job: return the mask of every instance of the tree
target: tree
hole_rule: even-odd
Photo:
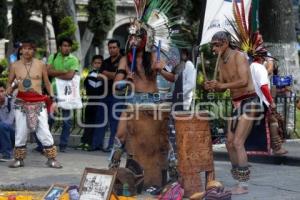
[[[296,37],[294,17],[292,1],[290,0],[271,0],[265,1],[261,0],[259,4],[259,29],[263,36],[266,45],[274,57],[278,59],[279,63],[279,70],[280,74],[293,75],[294,84],[294,88],[295,92],[299,95],[300,89],[300,78],[299,61],[297,47],[298,45]]]
[[[60,22],[59,26],[60,30],[64,30],[57,35],[57,39],[58,41],[62,38],[68,37],[69,38],[73,38],[75,33],[77,29],[77,27],[73,20],[70,16],[63,18]],[[80,44],[76,41],[73,41],[72,50],[72,51],[76,51],[78,49],[79,45]]]
[[[15,0],[13,1],[12,16],[12,28],[13,40],[14,42],[19,41],[25,38],[29,38],[29,31],[27,28],[29,23],[29,19],[31,15],[31,13],[27,10],[25,6],[22,2],[22,0]]]
[[[5,37],[7,30],[8,23],[7,18],[7,4],[6,0],[0,0],[0,28],[1,26],[0,33],[0,39]]]
[[[100,0],[102,1],[96,0],[90,0],[87,8],[89,16],[88,21],[88,27],[95,35],[95,42],[99,44],[106,38],[108,32],[113,26],[115,22],[116,8],[115,4],[115,0]]]

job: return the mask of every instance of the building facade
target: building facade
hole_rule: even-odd
[[[106,43],[110,39],[114,38],[120,40],[121,44],[121,48],[124,48],[128,35],[128,26],[130,21],[130,17],[133,17],[135,12],[133,0],[116,0],[116,9],[117,11],[115,19],[115,24],[113,28],[109,32],[107,36],[107,40],[102,42]],[[76,4],[77,18],[80,29],[84,29],[86,25],[88,18],[88,14],[86,10],[86,6],[88,5],[89,0],[76,0]],[[52,25],[52,21],[50,15],[47,18],[47,27],[49,43],[49,49],[51,53],[56,51],[56,42],[55,38],[54,29]],[[0,59],[4,58],[4,57],[9,55],[12,50],[12,40],[10,35],[9,37],[0,41]],[[36,27],[35,30],[43,30],[42,19],[41,13],[37,12],[33,12],[30,19],[32,23]],[[8,12],[8,21],[9,27],[11,27],[12,21],[12,12],[13,0],[7,0]],[[106,48],[102,51],[104,52],[104,57],[108,55]],[[91,48],[95,48],[92,45]]]

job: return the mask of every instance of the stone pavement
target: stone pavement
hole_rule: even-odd
[[[106,168],[108,163],[107,159],[108,153],[103,153],[99,151],[93,152],[85,152],[71,149],[71,147],[67,153],[60,153],[58,156],[58,160],[63,164],[64,168],[62,169],[50,169],[45,166],[46,158],[38,153],[32,151],[33,145],[29,145],[30,150],[29,150],[27,159],[25,161],[25,168],[13,169],[7,168],[8,163],[0,163],[0,189],[30,189],[34,190],[47,188],[54,183],[58,183],[72,185],[79,185],[82,174],[85,167],[100,168]],[[242,196],[234,196],[233,200],[300,200],[300,168],[293,166],[256,163],[250,163],[252,167],[250,186],[250,193]],[[215,161],[215,166],[217,179],[224,183],[227,188],[232,187],[235,183],[232,179],[230,173],[230,163],[222,159],[219,161]],[[288,148],[292,156],[293,153],[300,155],[300,146],[294,146],[294,151],[292,148]],[[144,200],[151,199],[144,195],[139,195],[138,199]]]

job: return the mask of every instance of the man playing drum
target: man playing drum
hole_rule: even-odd
[[[232,170],[231,170],[233,178],[238,181],[238,186],[232,189],[232,194],[242,194],[248,192],[247,182],[250,177],[250,171],[248,164],[247,156],[244,144],[251,130],[256,112],[257,111],[254,106],[259,103],[259,99],[255,91],[251,77],[249,65],[245,54],[234,49],[231,45],[231,37],[229,33],[221,31],[213,35],[211,42],[212,50],[217,54],[221,54],[221,59],[219,67],[219,76],[218,80],[205,81],[205,89],[213,91],[224,91],[229,89],[233,102],[234,109],[231,117],[228,121],[227,141],[226,145],[232,166]]]

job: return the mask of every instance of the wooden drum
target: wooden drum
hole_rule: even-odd
[[[168,156],[169,145],[168,138],[168,122],[170,110],[170,104],[144,104],[142,105],[138,105],[130,106],[127,110],[127,130],[126,147],[127,153],[143,167],[144,171],[144,187],[148,187],[154,185],[161,186],[165,184],[167,180]]]
[[[202,185],[201,176],[200,172],[205,172],[206,178],[206,183],[209,181],[214,180],[214,171],[213,156],[211,136],[208,118],[208,114],[203,112],[204,113],[195,113],[193,114],[185,112],[176,112],[174,118],[175,118],[176,138],[177,151],[178,161],[178,170],[180,177],[180,182],[184,189],[184,193],[186,197],[190,197],[193,194],[197,192],[201,192],[205,189]]]

